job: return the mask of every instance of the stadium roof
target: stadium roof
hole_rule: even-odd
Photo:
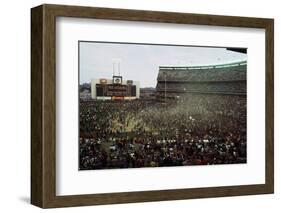
[[[192,66],[160,66],[159,69],[162,70],[183,70],[204,69],[210,69],[226,67],[232,67],[244,65],[247,65],[247,61],[239,61],[241,62],[226,63],[222,64],[210,65]]]

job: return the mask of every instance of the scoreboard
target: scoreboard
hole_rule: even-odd
[[[124,80],[122,76],[119,76],[113,75],[111,79],[102,78],[98,79],[92,79],[91,84],[91,95],[92,99],[109,100],[130,100],[139,98],[139,83],[138,81],[128,80]]]
[[[126,84],[128,85],[114,84],[96,84],[96,93],[97,97],[114,97],[112,96],[121,97],[135,97],[136,95],[136,86],[134,85]]]

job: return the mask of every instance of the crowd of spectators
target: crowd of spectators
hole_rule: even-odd
[[[226,93],[235,93],[246,94],[246,81],[232,82],[225,82],[221,81],[223,82],[207,82],[193,83],[195,82],[182,83],[166,82],[158,83],[156,88],[158,92],[162,92],[162,93],[166,91],[167,93],[172,92],[200,92],[219,93],[217,92]]]
[[[178,100],[173,100],[165,102],[158,102],[154,100],[108,101],[96,100],[84,101],[80,100],[80,130],[79,153],[79,170],[119,168],[156,167],[169,166],[198,165],[228,164],[245,163],[247,158],[246,145],[246,96],[216,95],[190,94],[182,97]]]
[[[246,80],[246,75],[247,65],[245,64],[243,65],[234,66],[226,67],[215,68],[197,69],[193,69],[191,68],[184,70],[177,68],[170,67],[169,69],[160,67],[157,79],[157,81],[166,81],[164,80],[171,81],[195,81],[199,82],[206,81],[227,81]]]

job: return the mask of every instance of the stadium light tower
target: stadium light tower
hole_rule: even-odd
[[[118,74],[120,77],[120,59],[118,62]]]
[[[115,74],[115,67],[117,64],[117,73],[119,77],[121,73],[120,67],[121,61],[121,59],[119,58],[114,58],[112,59],[113,65],[113,77]]]
[[[113,77],[115,74],[115,67],[116,59],[113,58],[112,60],[113,70]]]
[[[112,61],[112,67],[113,65],[112,69],[113,68],[112,72],[113,70],[113,77],[114,75],[114,70],[115,66],[114,65],[114,61]]]

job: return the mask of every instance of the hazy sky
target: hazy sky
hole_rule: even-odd
[[[115,60],[115,74],[118,75],[118,67],[116,61],[120,61],[120,71],[124,79],[140,81],[140,87],[155,87],[159,66],[186,66],[218,64],[247,60],[247,55],[231,51],[227,51],[226,48],[199,47],[179,46],[155,45],[126,44],[112,43],[80,42],[80,84],[84,83],[88,83],[95,78],[112,78],[113,72],[113,63]]]

